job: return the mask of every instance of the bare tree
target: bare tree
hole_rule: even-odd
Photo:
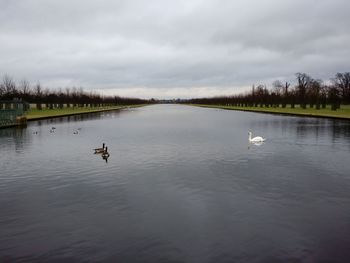
[[[332,80],[334,84],[335,87],[338,88],[339,92],[343,99],[343,102],[347,104],[350,104],[350,72],[346,72],[344,73],[337,73],[333,79]]]
[[[260,107],[263,107],[264,103],[264,102],[265,86],[261,84],[256,87],[255,95],[256,93],[257,100],[260,105]]]
[[[49,99],[50,95],[50,90],[47,88],[46,87],[43,91],[43,98],[45,98],[44,104],[45,102],[45,108],[48,109],[48,108],[52,109],[52,102],[51,104]]]
[[[310,85],[308,93],[310,102],[310,108],[313,108],[315,104],[316,105],[316,109],[320,109],[320,94],[322,82],[322,80],[318,80],[312,79],[310,82],[309,87]]]
[[[339,107],[339,95],[340,91],[339,90],[336,86],[332,85],[330,86],[328,86],[328,97],[331,104],[331,110],[337,110]]]
[[[289,92],[288,90],[290,86],[290,83],[286,81],[284,85],[284,89],[282,99],[282,106],[284,109],[289,101]]]
[[[71,93],[70,89],[68,86],[65,90],[66,92],[65,96],[66,94],[66,103],[68,109],[70,106],[70,101],[71,97],[70,99]]]
[[[325,109],[327,105],[327,100],[328,86],[324,84],[322,84],[320,90],[320,97],[322,108]]]
[[[3,89],[3,91],[5,99],[12,99],[16,96],[18,92],[17,91],[15,81],[8,75],[4,75],[2,83]]]
[[[28,97],[30,94],[30,84],[26,79],[22,79],[20,82],[19,86],[20,92],[20,93],[23,98],[24,99],[28,98]]]
[[[4,96],[5,92],[5,88],[3,84],[4,83],[0,83],[0,98],[2,98]]]
[[[296,73],[297,80],[298,84],[297,86],[299,95],[299,102],[302,108],[305,109],[306,107],[306,97],[307,91],[309,87],[310,83],[312,79],[310,76],[304,73]]]
[[[272,83],[273,89],[274,87],[274,91],[276,94],[280,94],[282,93],[283,85],[281,81],[280,80],[276,80]]]
[[[34,90],[36,102],[36,106],[38,110],[42,110],[42,105],[41,105],[43,94],[42,88],[40,82],[36,82],[38,83],[36,84]]]

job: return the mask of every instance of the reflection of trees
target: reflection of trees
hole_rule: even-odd
[[[348,121],[337,120],[329,119],[315,119],[299,120],[297,124],[296,132],[298,137],[313,136],[317,139],[324,134],[328,134],[332,139],[332,143],[336,142],[337,138],[338,139],[350,140],[350,122]]]
[[[106,113],[104,112],[94,112],[90,113],[87,113],[75,115],[60,117],[51,118],[35,121],[33,122],[39,126],[47,124],[61,123],[68,122],[77,122],[91,120],[97,120],[102,118],[106,118]],[[108,112],[114,116],[118,116],[123,112],[119,110],[114,110],[116,111],[110,111]]]
[[[27,132],[26,128],[16,127],[12,128],[0,129],[0,138],[3,140],[0,140],[0,147],[5,149],[8,145],[8,140],[7,142],[6,138],[12,138],[13,142],[14,142],[15,148],[16,151],[24,149],[25,145],[32,141],[32,135]]]
[[[254,119],[248,125],[250,129],[263,131],[274,130],[281,130],[283,136],[287,136],[291,138],[295,137],[298,138],[313,138],[317,140],[321,138],[327,139],[333,143],[334,143],[338,140],[343,140],[349,142],[350,146],[350,121],[344,120],[339,120],[324,118],[316,118],[296,117],[264,116],[266,117],[258,120]]]
[[[332,130],[332,134],[333,142],[334,142],[338,139],[344,139],[350,142],[350,121],[338,122],[335,120],[333,120]]]
[[[303,137],[310,136],[315,137],[317,141],[319,137],[327,128],[326,120],[324,119],[301,119],[297,121],[296,131],[297,137]]]

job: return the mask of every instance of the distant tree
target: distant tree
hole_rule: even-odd
[[[46,87],[43,91],[43,96],[46,110],[47,109],[49,108],[52,109],[52,104],[50,104],[49,95],[50,97],[50,90],[47,88]]]
[[[42,106],[41,101],[42,103],[43,92],[40,82],[36,82],[38,83],[35,85],[34,91],[35,95],[36,107],[38,110],[42,110]]]
[[[70,107],[71,97],[71,92],[69,87],[68,87],[65,89],[66,105],[68,109]]]
[[[30,84],[26,79],[22,79],[20,82],[19,86],[19,90],[20,96],[21,96],[23,100],[29,100],[30,98],[31,92],[30,88]]]
[[[8,75],[4,75],[2,82],[3,96],[6,99],[11,99],[15,98],[18,94],[15,81]]]
[[[343,103],[350,104],[350,72],[347,72],[343,73],[337,73],[333,79],[332,80],[334,85],[339,91],[343,101]]]
[[[63,109],[65,100],[65,94],[63,92],[61,88],[59,88],[56,93],[57,94],[58,102],[57,100],[58,104],[58,107],[61,109]]]
[[[291,84],[286,81],[284,85],[284,89],[282,99],[282,107],[285,108],[287,103],[288,103],[289,99],[289,94],[288,90],[290,86],[290,85]]]
[[[5,88],[3,84],[4,83],[0,83],[0,99],[4,96],[5,92]]]
[[[285,102],[284,86],[280,80],[277,80],[272,83],[273,88],[273,92],[270,94],[274,97],[273,100],[275,101],[274,103],[277,108],[282,101],[282,107],[286,106],[285,105],[284,100]]]
[[[258,99],[256,95],[256,89],[254,84],[252,85],[252,89],[251,96],[252,106],[257,107],[258,105]]]
[[[310,76],[304,73],[296,73],[297,81],[297,89],[298,93],[299,101],[301,108],[305,109],[306,107],[306,97],[309,86],[312,79]]]
[[[327,98],[328,88],[327,86],[323,84],[322,86],[321,84],[320,91],[320,100],[322,108],[325,109],[327,104]]]
[[[265,86],[261,84],[259,85],[255,88],[255,93],[256,101],[259,105],[261,107],[265,106],[264,105],[264,100],[265,90],[264,92]]]
[[[315,104],[316,105],[316,109],[320,109],[320,93],[322,82],[322,80],[319,80],[311,79],[309,85],[308,96],[309,98],[310,108],[313,108]]]
[[[276,94],[280,94],[282,93],[283,85],[281,81],[279,80],[277,80],[273,82],[272,85],[274,89],[274,91]]]
[[[329,100],[331,104],[331,110],[335,111],[336,109],[337,111],[338,106],[339,94],[339,90],[334,86],[329,86],[328,94]]]

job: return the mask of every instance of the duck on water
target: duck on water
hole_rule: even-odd
[[[108,158],[110,155],[108,152],[108,147],[106,146],[102,154],[103,159],[104,158]]]
[[[98,154],[104,153],[105,149],[105,143],[103,143],[102,146],[102,148],[98,148],[94,149],[95,152],[93,153]]]

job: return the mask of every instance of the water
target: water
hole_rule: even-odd
[[[176,105],[157,105],[115,112],[33,122],[25,129],[0,129],[0,262],[236,262],[346,262],[350,256],[350,122],[322,119],[291,117],[200,108]],[[248,145],[248,129],[268,139],[262,146]],[[102,142],[106,143],[111,155],[107,162],[93,153],[92,148],[101,147]],[[57,127],[54,133],[49,132],[52,126]]]

